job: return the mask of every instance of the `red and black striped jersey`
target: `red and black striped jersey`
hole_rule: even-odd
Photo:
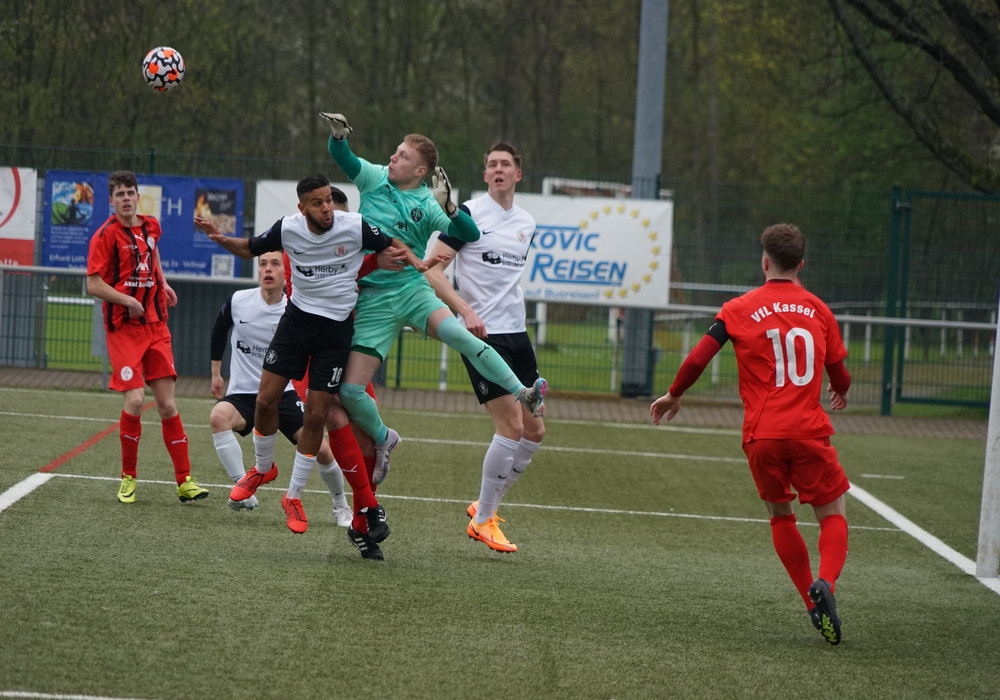
[[[144,317],[129,320],[127,307],[117,304],[103,302],[105,326],[108,331],[114,331],[125,323],[135,323],[144,324],[167,320],[168,316],[162,271],[157,261],[156,247],[162,234],[161,226],[155,217],[139,216],[140,226],[130,227],[123,226],[116,216],[112,214],[97,230],[91,238],[88,256],[87,275],[97,274],[109,285],[118,291],[136,298],[142,303],[146,311]]]

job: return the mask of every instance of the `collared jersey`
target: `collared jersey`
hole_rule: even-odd
[[[249,288],[234,292],[221,309],[212,335],[212,360],[222,360],[225,343],[225,336],[228,332],[231,355],[229,369],[231,374],[226,394],[254,394],[258,392],[265,352],[269,345],[286,306],[286,298],[283,293],[278,302],[268,305],[259,288]],[[290,381],[285,391],[293,390]]]
[[[472,308],[484,323],[488,334],[517,333],[526,331],[526,315],[523,294],[520,281],[537,223],[530,214],[515,204],[510,210],[505,210],[488,193],[464,203],[481,233],[478,241],[466,242],[442,234],[440,239],[457,251],[454,270],[458,293]]]
[[[312,233],[308,228],[305,216],[300,213],[282,218],[267,231],[250,240],[250,252],[256,256],[262,253],[284,250],[288,255],[292,272],[292,291],[291,302],[300,310],[342,322],[350,315],[356,305],[358,293],[357,276],[363,262],[365,250],[380,252],[389,246],[391,239],[369,224],[358,213],[336,211],[331,229],[321,234]]]
[[[158,220],[150,216],[139,216],[140,226],[126,227],[118,220],[117,216],[113,215],[99,227],[90,240],[88,256],[87,275],[97,274],[109,285],[118,291],[138,299],[146,309],[143,317],[129,319],[127,306],[106,302],[102,303],[106,330],[114,331],[125,323],[144,324],[167,320],[168,316],[166,297],[163,291],[163,274],[156,262],[155,250],[162,233]]]
[[[825,303],[813,294],[789,280],[770,280],[762,286],[724,304],[718,315],[733,343],[739,368],[739,392],[745,408],[743,431],[743,440],[824,437],[834,434],[832,424],[821,403],[825,366],[844,359],[847,355],[836,319]]]
[[[420,259],[425,256],[428,241],[435,232],[447,230],[451,221],[437,203],[431,191],[424,182],[414,189],[400,190],[388,180],[388,166],[373,164],[359,157],[361,168],[354,181],[360,192],[360,209],[366,220],[389,235],[404,242]],[[363,287],[400,287],[418,278],[422,278],[422,274],[408,265],[403,271],[376,270],[358,282]]]

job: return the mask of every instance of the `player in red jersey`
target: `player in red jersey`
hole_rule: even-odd
[[[743,449],[760,496],[768,508],[774,547],[807,608],[815,627],[830,644],[840,643],[841,621],[837,614],[833,591],[846,559],[848,544],[845,495],[850,485],[830,442],[833,426],[821,403],[824,367],[829,377],[830,406],[833,411],[845,408],[851,379],[844,362],[847,355],[837,322],[825,302],[795,283],[804,263],[805,238],[798,228],[787,223],[770,226],[762,234],[764,285],[724,304],[709,330],[683,362],[668,393],[651,403],[650,413],[655,424],[672,419],[680,409],[682,393],[691,387],[726,341],[732,340],[738,365],[740,395],[744,405]],[[813,506],[820,527],[818,579],[813,579],[808,548],[797,527],[793,504],[797,492],[800,502]]]
[[[114,214],[98,228],[90,241],[87,270],[87,292],[102,300],[109,361],[112,367],[110,388],[123,393],[124,405],[120,420],[120,437],[122,449],[122,479],[117,497],[122,504],[135,502],[138,447],[141,431],[141,415],[145,398],[145,383],[151,388],[160,415],[163,439],[173,463],[178,496],[183,503],[208,497],[208,490],[198,485],[190,475],[188,441],[175,402],[176,371],[174,367],[171,335],[167,325],[167,307],[177,305],[177,295],[163,277],[157,245],[162,233],[159,222],[155,218],[138,214],[139,194],[136,176],[131,171],[117,171],[109,177],[109,195]]]

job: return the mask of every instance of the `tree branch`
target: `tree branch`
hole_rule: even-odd
[[[994,192],[1000,190],[1000,174],[992,172],[988,167],[978,165],[968,154],[943,136],[935,123],[906,97],[887,76],[864,40],[861,31],[850,19],[841,0],[829,0],[829,4],[838,23],[844,31],[856,56],[892,108],[907,124],[920,141],[945,165],[976,190]],[[921,47],[926,51],[931,44],[910,30],[903,30],[901,23],[891,23],[875,14],[871,7],[858,0],[845,0],[848,4],[855,8],[875,27],[887,31],[897,40]],[[907,23],[922,32],[922,28],[895,3],[890,1],[881,3],[899,18],[901,12]]]

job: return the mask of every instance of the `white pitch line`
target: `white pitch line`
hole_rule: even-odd
[[[965,573],[975,578],[986,587],[996,593],[1000,594],[1000,578],[981,578],[976,576],[976,563],[950,547],[938,538],[920,527],[897,511],[873,496],[860,487],[852,483],[848,493],[872,510],[934,552],[957,567]]]
[[[1000,594],[1000,578],[986,579],[975,576],[976,565],[973,561],[958,552],[855,484],[852,484],[849,493],[859,501],[934,552],[980,582],[994,592]],[[31,476],[0,494],[0,512],[47,481],[52,476],[70,476],[65,474],[39,474]],[[733,458],[716,458],[700,456],[689,456],[639,452],[630,453],[611,450],[596,450],[584,448],[561,448],[546,445],[546,450],[598,453],[645,457],[674,458],[691,460],[737,462],[744,460]],[[586,512],[601,512],[651,515],[663,517],[681,517],[758,522],[753,519],[727,518],[720,516],[703,516],[687,514],[602,510],[593,510],[565,507],[566,510],[580,510]],[[488,443],[410,438],[414,442],[424,442],[432,444],[452,444],[484,447]],[[71,418],[67,417],[1,412],[0,415],[12,415],[48,418]],[[563,508],[557,506],[529,505],[523,507],[546,508]],[[408,497],[379,494],[383,497],[418,500]],[[99,420],[106,423],[107,419],[94,419],[78,418],[82,420]],[[228,484],[220,488],[230,488]],[[506,504],[512,507],[516,504]]]
[[[75,694],[54,694],[23,691],[10,691],[0,690],[0,698],[19,698],[45,700],[141,700],[136,698],[121,698],[105,696],[99,696]]]
[[[0,411],[0,415],[5,416],[48,419],[65,420],[71,420],[89,422],[100,422],[105,424],[109,424],[118,420],[109,417],[101,418],[78,416],[72,416],[16,412]]]
[[[54,474],[48,473],[37,472],[32,474],[20,482],[0,493],[0,512],[2,512],[29,494],[37,488],[47,482]]]
[[[618,514],[654,517],[668,517],[749,523],[768,524],[770,519],[727,516],[717,516],[701,514],[602,508],[578,506],[563,506],[547,504],[515,503],[504,502],[504,507],[514,509],[519,508],[528,509],[603,514]],[[393,500],[426,503],[455,504],[465,506],[469,503],[468,499],[412,496],[385,493],[380,491],[378,495],[381,500]],[[119,483],[119,477],[71,474],[54,472],[51,476],[66,478]],[[852,526],[852,529],[872,531],[899,532],[899,528],[860,526]],[[233,487],[231,483],[224,484],[199,482],[203,487],[227,491]],[[139,483],[152,485],[175,486],[174,481],[145,479]],[[273,486],[260,486],[258,492],[269,491],[283,494],[286,488]],[[305,489],[305,493],[322,494],[330,494],[327,489]],[[802,522],[802,526],[817,527],[818,523]],[[351,495],[351,490],[345,489],[346,494]]]
[[[556,452],[573,452],[593,454],[604,454],[631,457],[671,459],[679,460],[731,463],[745,463],[745,457],[720,457],[652,452],[628,451],[555,446],[546,444],[544,450]],[[404,438],[404,442],[478,447],[487,448],[490,442],[408,437]],[[69,420],[109,423],[109,419],[88,417],[54,415],[0,411],[0,415],[7,416]],[[185,423],[185,429],[210,429],[208,424]],[[686,432],[718,433],[723,431],[715,431],[699,429]],[[141,422],[145,425],[158,425],[160,421],[153,420]],[[608,426],[602,422],[602,426]]]

